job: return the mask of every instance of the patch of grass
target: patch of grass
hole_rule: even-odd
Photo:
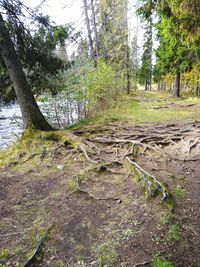
[[[71,192],[78,192],[79,190],[77,183],[75,180],[71,180],[67,181],[67,189]]]
[[[187,110],[182,108],[181,105],[184,105],[196,103],[200,103],[200,99],[196,98],[189,99],[175,98],[169,95],[170,94],[160,93],[156,91],[148,92],[142,91],[140,95],[135,97],[131,96],[126,96],[122,97],[122,100],[118,102],[115,106],[107,110],[101,112],[101,115],[95,115],[94,117],[82,120],[73,126],[72,125],[69,129],[73,130],[81,128],[85,126],[91,125],[95,128],[95,125],[100,125],[114,121],[118,121],[118,123],[126,121],[126,122],[134,124],[138,124],[163,122],[180,121],[185,120],[198,119],[200,115],[200,111],[193,112],[192,110]],[[170,108],[156,109],[159,106],[167,106],[168,104]],[[176,104],[176,113],[174,110],[173,106],[170,106],[171,102]]]
[[[57,200],[61,198],[62,197],[62,193],[60,192],[52,192],[50,195],[51,199]]]
[[[160,256],[154,255],[156,256],[153,256],[151,263],[152,263],[152,267],[172,267],[174,266],[173,263],[166,260]]]
[[[3,248],[0,250],[0,260],[5,260],[10,256],[10,252],[9,249]]]
[[[15,254],[18,255],[22,252],[22,248],[19,246],[17,246],[14,251]]]
[[[66,266],[63,261],[59,260],[54,262],[55,265],[53,266],[58,267],[65,267]]]
[[[185,193],[185,189],[184,189],[180,186],[179,185],[173,188],[173,192],[175,195],[177,199],[181,199],[185,197],[186,191]]]
[[[98,257],[98,265],[99,267],[108,266],[108,267],[113,266],[114,263],[116,259],[118,254],[117,253],[115,248],[115,244],[113,242],[109,241],[100,245],[95,249]]]
[[[167,234],[167,239],[171,241],[179,241],[181,238],[180,234],[181,230],[180,232],[180,228],[177,224],[174,224],[170,225],[170,226],[169,230]]]
[[[125,240],[129,240],[135,235],[135,231],[133,229],[129,228],[125,230],[124,229],[123,236]]]
[[[173,217],[172,213],[168,211],[163,211],[165,212],[162,212],[160,216],[160,220],[159,224],[162,226],[164,226],[171,223],[171,222],[173,218]]]

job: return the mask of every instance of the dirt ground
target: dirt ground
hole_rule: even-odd
[[[122,123],[109,123],[103,126],[96,127],[88,126],[78,130],[74,130],[73,134],[80,142],[75,148],[67,141],[58,146],[53,141],[51,153],[45,149],[36,159],[34,152],[27,158],[26,154],[20,154],[17,163],[13,160],[8,166],[1,168],[0,179],[0,266],[47,266],[92,267],[106,266],[121,267],[148,266],[169,266],[167,265],[153,265],[151,259],[157,256],[172,262],[175,267],[200,267],[200,175],[200,155],[199,151],[200,123],[196,121],[188,123],[155,124],[139,126]],[[149,189],[149,176],[132,164],[129,159],[158,180],[162,186],[156,182],[150,185],[154,190]],[[167,202],[162,195],[167,192]]]

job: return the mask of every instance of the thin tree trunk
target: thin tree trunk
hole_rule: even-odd
[[[14,89],[19,103],[22,115],[24,126],[25,129],[30,127],[35,128],[41,130],[48,130],[52,129],[51,127],[45,119],[38,106],[34,98],[33,94],[24,74],[21,63],[18,59],[13,43],[9,35],[9,33],[4,21],[1,12],[0,15],[0,52],[7,68],[8,74],[12,83]]]
[[[180,71],[180,66],[178,66],[176,72],[175,84],[173,92],[173,96],[178,97],[180,97],[180,80],[181,76]]]
[[[161,81],[159,79],[158,84],[157,90],[160,91],[161,91],[161,87],[160,84],[161,86]]]
[[[126,41],[125,45],[126,61],[126,90],[127,94],[130,94],[130,55],[129,44],[129,40],[128,23],[128,2],[126,2],[124,8],[125,8],[124,13],[125,11],[125,32],[126,30],[125,39],[125,43]]]
[[[196,88],[196,96],[199,96],[200,86],[198,82],[197,81]]]
[[[85,17],[87,29],[88,35],[89,46],[90,50],[91,56],[94,62],[94,65],[96,68],[97,64],[95,54],[93,43],[92,36],[92,32],[90,26],[90,21],[88,13],[88,9],[87,0],[83,0],[84,7]]]
[[[129,47],[127,43],[126,51],[127,49],[126,54],[127,57],[126,62],[126,82],[127,82],[126,86],[126,90],[127,94],[130,94],[130,58]]]
[[[148,90],[147,77],[145,75],[145,91],[147,91]]]
[[[136,25],[136,34],[135,45],[134,49],[135,57],[135,65],[134,80],[134,89],[136,92],[137,88],[137,75],[138,59],[138,35],[139,21],[137,13],[136,16],[137,20]]]
[[[94,0],[91,0],[91,4],[92,16],[92,21],[94,32],[95,40],[96,50],[95,48],[96,52],[96,57],[99,58],[100,54],[100,46],[98,32],[97,30],[96,17],[95,13]]]

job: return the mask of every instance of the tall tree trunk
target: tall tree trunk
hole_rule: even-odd
[[[92,37],[92,33],[90,25],[90,21],[88,11],[88,7],[87,0],[83,0],[84,7],[85,17],[86,24],[87,28],[88,36],[89,45],[91,56],[94,62],[94,65],[96,68],[97,64],[95,54],[93,42]]]
[[[126,87],[126,93],[129,94],[130,94],[130,56],[129,47],[127,43],[126,48],[126,84],[127,82]],[[128,42],[128,35],[127,37],[127,41]]]
[[[126,59],[125,57],[126,63],[126,93],[129,94],[130,94],[130,56],[129,41],[129,37],[128,20],[128,1],[126,1],[125,4],[124,8],[126,9],[124,10],[125,16],[125,32],[126,30],[125,37],[125,51]]]
[[[177,66],[176,73],[175,83],[173,92],[173,96],[178,97],[180,97],[180,80],[181,76],[180,71],[180,66]]]
[[[149,89],[151,92],[152,86],[152,62],[153,46],[153,19],[151,15],[149,23],[150,24],[149,28],[150,32],[150,48],[149,46],[150,52],[149,50],[150,55],[150,59],[149,74]]]
[[[21,63],[18,59],[13,43],[9,35],[9,33],[4,21],[1,12],[0,15],[0,52],[6,65],[8,74],[12,83],[14,89],[19,103],[22,115],[24,126],[24,128],[32,127],[41,130],[48,130],[52,129],[51,127],[45,119],[38,106],[34,98],[33,94],[24,74]]]
[[[94,4],[94,0],[91,0],[91,4],[92,16],[92,21],[94,33],[95,39],[95,44],[96,48],[95,46],[96,50],[95,48],[96,53],[96,57],[99,58],[100,54],[100,46],[98,32],[97,30],[96,17]]]
[[[138,20],[139,22],[138,15],[136,14],[137,21],[136,24],[136,28],[135,43],[134,47],[135,59],[135,63],[134,78],[134,89],[136,92],[137,88],[137,78],[138,62],[138,31],[139,25]]]

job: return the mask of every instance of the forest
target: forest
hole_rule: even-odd
[[[0,0],[0,267],[27,267],[31,266],[58,267],[199,267],[200,261],[200,129],[200,0],[59,0]]]

